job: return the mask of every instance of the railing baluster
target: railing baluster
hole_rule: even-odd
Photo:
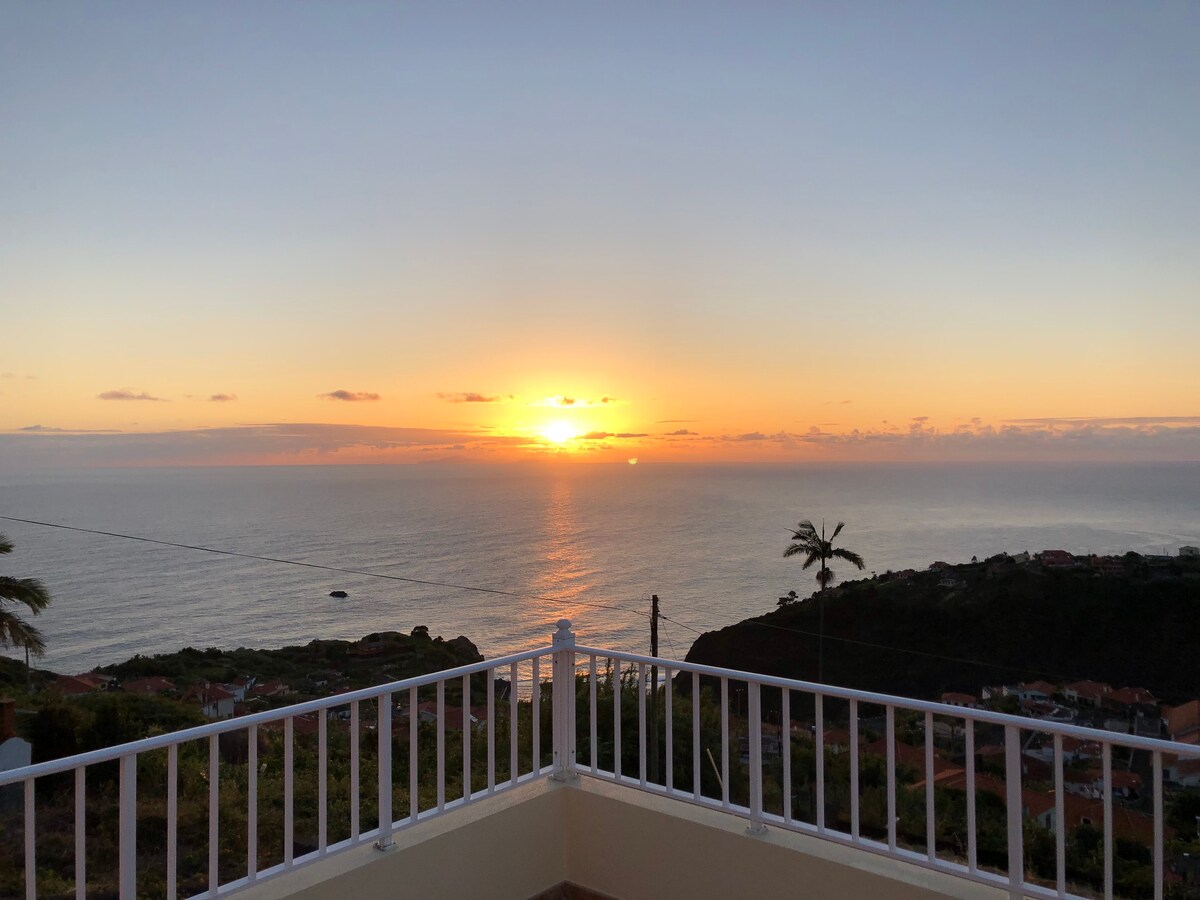
[[[409,763],[409,823],[417,821],[420,809],[419,786],[419,733],[418,688],[413,687],[409,689],[408,703]]]
[[[120,758],[119,812],[119,892],[120,900],[135,900],[137,892],[136,888],[137,812],[137,758],[134,752]]]
[[[671,670],[664,668],[664,678],[665,732],[664,736],[665,750],[665,786],[668,793],[674,790],[673,766],[674,762],[673,755],[673,688]]]
[[[78,766],[74,769],[75,783],[75,795],[74,826],[75,850],[74,871],[77,900],[85,900],[86,894],[86,766]]]
[[[379,695],[377,702],[377,793],[378,815],[378,837],[375,847],[383,852],[394,846],[392,836],[394,819],[392,806],[393,800],[392,761],[392,696],[389,692]],[[415,718],[416,714],[415,706],[409,708],[410,719]]]
[[[590,763],[592,773],[596,774],[598,770],[598,747],[597,678],[597,658],[592,654],[589,658],[589,672],[588,676],[589,692],[589,705],[590,711],[589,724],[590,728],[589,735]]]
[[[644,789],[647,784],[647,738],[646,697],[648,688],[647,681],[647,666],[643,663],[638,663],[638,739],[639,761],[639,784]]]
[[[825,806],[825,763],[823,694],[814,694],[815,760],[815,802],[816,806],[815,813],[816,825],[819,833],[824,833],[826,825]]]
[[[859,719],[857,701],[852,699],[849,703],[849,723],[850,745],[848,751],[850,760],[851,798],[851,835],[854,840],[860,839],[860,776],[859,743]]]
[[[887,832],[889,849],[895,853],[897,842],[896,760],[895,707],[888,705],[886,709],[885,721],[886,725],[886,773],[887,795]]]
[[[701,732],[700,728],[701,712],[701,697],[699,673],[694,671],[692,675],[692,746],[693,768],[693,798],[699,800],[702,792],[701,769]]]
[[[785,823],[791,824],[793,818],[792,797],[790,703],[790,688],[781,688],[780,730],[778,736],[778,747],[782,757],[783,775],[782,798],[783,808],[782,812]]]
[[[463,756],[462,765],[463,799],[464,803],[470,801],[472,793],[471,776],[471,734],[472,728],[470,676],[465,674],[462,679],[462,746]]]
[[[1107,740],[1102,743],[1102,766],[1104,837],[1103,849],[1104,855],[1104,890],[1105,900],[1112,900],[1114,885],[1113,860],[1113,803],[1111,745]]]
[[[257,879],[258,815],[258,725],[250,725],[247,731],[247,826],[246,830],[247,846],[247,878],[252,882]]]
[[[1163,819],[1164,813],[1162,767],[1162,755],[1160,751],[1152,751],[1153,827],[1153,844],[1152,853],[1154,873],[1154,900],[1163,900],[1164,884],[1164,850]]]
[[[496,712],[495,693],[495,669],[489,668],[486,673],[487,707],[487,789],[489,793],[494,792],[496,783],[495,716]]]
[[[36,850],[35,793],[35,779],[29,777],[23,781],[24,789],[24,869],[25,895],[28,900],[36,900],[37,894]]]
[[[1062,736],[1056,733],[1053,737],[1055,798],[1056,877],[1056,888],[1060,897],[1066,897],[1066,869],[1065,865],[1066,845],[1066,830],[1064,800],[1064,777]]]
[[[436,688],[436,767],[437,809],[439,813],[445,810],[445,781],[446,777],[445,766],[445,680],[438,680]]]
[[[208,870],[209,896],[217,897],[219,883],[219,735],[212,735],[209,739],[209,757],[208,780],[209,789]]]
[[[932,862],[936,860],[936,830],[935,813],[933,713],[926,711],[924,720],[925,728],[925,770],[926,788],[925,792],[926,812],[926,830],[927,858]]]
[[[968,862],[968,870],[972,875],[976,874],[978,862],[977,853],[975,754],[975,721],[970,718],[964,718],[965,738],[966,788],[967,820]]]
[[[721,779],[722,805],[727,808],[730,806],[729,764],[729,741],[730,737],[729,718],[729,696],[728,681],[727,677],[722,677],[720,682],[721,706]]]
[[[748,742],[750,769],[750,825],[747,831],[752,834],[765,833],[766,829],[763,819],[762,746],[761,688],[758,682],[747,682],[748,708]]]
[[[328,765],[328,710],[321,710],[317,713],[319,717],[318,735],[318,851],[322,856],[327,852],[328,840],[328,785],[327,781]]]
[[[361,811],[360,770],[360,710],[358,701],[352,701],[350,708],[350,819],[351,842],[356,842],[360,836],[361,828],[360,816]]]
[[[290,867],[294,858],[294,726],[293,717],[289,716],[284,720],[284,798],[284,865]],[[384,699],[380,698],[381,751],[380,755],[382,758],[382,727]]]
[[[1006,784],[1006,807],[1009,889],[1011,897],[1020,898],[1023,894],[1024,871],[1023,852],[1023,837],[1020,757],[1020,731],[1015,725],[1005,725]]]
[[[513,785],[517,785],[519,774],[519,758],[518,747],[519,725],[518,690],[518,666],[514,662],[510,667],[510,780]]]
[[[609,662],[615,665],[615,681],[613,694],[614,744],[614,758],[613,773],[616,779],[620,780],[622,776],[621,716],[620,712],[622,688],[622,679],[619,661],[614,659]]]
[[[535,656],[531,662],[532,693],[531,698],[532,729],[531,748],[531,774],[535,776],[541,772],[541,697],[540,664],[540,657]]]
[[[178,854],[177,840],[178,830],[178,744],[172,743],[168,748],[167,793],[167,900],[177,900],[177,876]]]

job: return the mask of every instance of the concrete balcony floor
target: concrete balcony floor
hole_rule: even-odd
[[[830,841],[773,827],[761,835],[748,835],[744,818],[583,776],[570,784],[541,780],[402,830],[395,835],[395,848],[385,853],[367,845],[316,862],[243,891],[242,896],[264,900],[287,897],[302,900],[430,900],[468,898],[579,900],[614,898],[621,900],[729,900],[733,898],[878,898],[882,900],[930,900],[950,897],[995,900],[1009,896],[1006,891]]]

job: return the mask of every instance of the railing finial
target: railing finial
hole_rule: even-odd
[[[554,647],[575,646],[575,636],[571,629],[571,621],[565,618],[557,621],[556,625],[557,630],[552,636],[552,643]]]

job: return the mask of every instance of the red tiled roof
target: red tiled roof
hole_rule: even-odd
[[[1124,687],[1109,694],[1105,699],[1123,705],[1141,704],[1146,705],[1157,705],[1158,701],[1148,690],[1141,688]]]
[[[79,695],[93,692],[99,690],[105,682],[96,680],[85,675],[78,676],[60,675],[53,684],[54,689],[65,695]]]
[[[166,691],[175,691],[175,685],[167,679],[157,676],[136,679],[123,683],[122,688],[125,692],[136,693],[156,694]]]
[[[974,695],[957,692],[946,692],[941,695],[941,701],[944,703],[977,704],[978,700]]]
[[[1175,707],[1166,706],[1162,709],[1168,732],[1173,738],[1179,739],[1175,736],[1186,734],[1200,729],[1200,700],[1192,700]]]

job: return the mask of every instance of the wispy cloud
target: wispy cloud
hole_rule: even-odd
[[[37,424],[20,428],[19,431],[27,433],[60,434],[117,434],[122,433],[116,430],[106,429],[99,429],[95,430],[87,429],[73,429],[49,426]]]
[[[648,433],[633,433],[629,432],[619,433],[615,433],[599,431],[592,431],[579,437],[583,440],[601,440],[610,438],[627,439],[648,437]]]
[[[341,389],[318,395],[318,397],[326,399],[350,402],[379,401],[381,398],[379,394],[371,392],[354,392],[342,389]]]
[[[697,432],[691,431],[685,428],[681,428],[674,431],[666,433],[666,436],[699,436]]]
[[[1056,417],[1007,419],[1002,421],[1008,424],[1025,425],[1066,426],[1118,426],[1122,425],[1135,426],[1158,425],[1200,425],[1200,416],[1143,416],[1141,417]],[[978,423],[979,419],[975,417],[971,422]]]
[[[477,392],[439,392],[437,395],[438,398],[451,403],[493,403],[502,402],[506,399],[513,400],[513,395],[507,395],[507,397],[500,395],[487,395]]]
[[[21,375],[11,372],[0,373],[0,378],[8,380],[22,379],[23,380],[35,380],[37,376],[29,374]]]
[[[217,393],[212,395],[208,398],[210,402],[229,402],[236,401],[238,398],[236,394]]]
[[[98,395],[98,399],[106,400],[127,401],[142,401],[167,402],[165,398],[156,397],[146,392],[135,393],[134,391],[126,389],[104,391]]]
[[[556,395],[556,396],[544,398],[530,402],[528,406],[537,407],[568,408],[581,408],[612,405],[620,402],[616,397],[604,396],[598,399],[591,399],[565,395]]]

